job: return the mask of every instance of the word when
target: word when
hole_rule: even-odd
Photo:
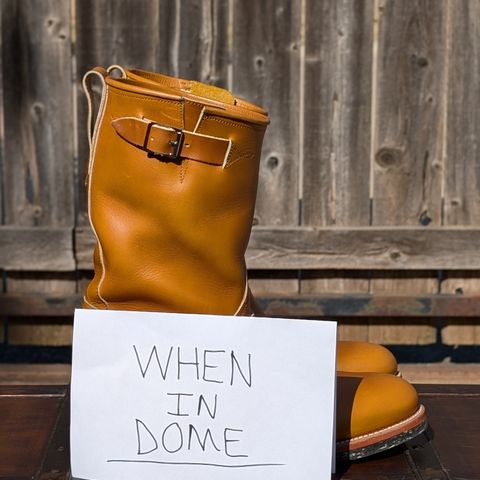
[[[155,345],[146,356],[137,346],[133,345],[136,359],[142,378],[146,379],[147,373],[150,377],[156,373],[164,380],[171,379],[172,375],[177,381],[194,379],[205,382],[234,385],[240,378],[246,386],[252,388],[252,355],[248,353],[241,363],[234,350],[211,350],[205,349],[200,352],[197,347],[186,353],[184,348],[171,346],[167,354],[163,355],[161,360]]]

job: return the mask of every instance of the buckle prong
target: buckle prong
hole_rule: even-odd
[[[182,130],[172,128],[172,131],[174,131],[176,135],[176,139],[174,140],[170,140],[169,143],[170,146],[174,147],[174,151],[165,155],[169,158],[176,159],[179,157],[184,137],[184,134]]]

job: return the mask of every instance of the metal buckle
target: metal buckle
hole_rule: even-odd
[[[172,128],[171,130],[175,132],[176,136],[176,140],[171,140],[167,143],[174,148],[174,152],[164,155],[169,158],[176,159],[179,157],[184,138],[184,133],[183,131],[178,129]]]
[[[169,158],[175,160],[180,156],[180,152],[183,144],[184,138],[184,134],[183,130],[171,127],[167,127],[159,124],[155,122],[151,122],[148,127],[147,132],[145,149],[156,155]],[[167,142],[172,147],[173,151],[169,153],[162,153],[150,150],[148,147],[148,142],[150,138],[151,130],[154,126],[157,128],[168,131],[175,132],[176,138]]]

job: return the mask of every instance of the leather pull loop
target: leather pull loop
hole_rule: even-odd
[[[232,144],[231,140],[206,135],[194,132],[178,129],[151,121],[135,117],[122,117],[113,120],[111,124],[118,135],[130,144],[155,156],[164,157],[171,160],[175,160],[179,158],[184,158],[208,164],[225,167]]]
[[[120,78],[127,78],[126,70],[121,65],[115,64],[113,64],[108,67],[107,66],[106,72],[107,70],[108,75],[110,75],[115,71],[119,71],[121,76]]]
[[[95,76],[101,80],[101,103],[98,110],[99,113],[102,109],[105,98],[105,78],[108,74],[107,70],[102,67],[95,67],[84,75],[82,81],[82,85],[87,98],[88,109],[87,126],[88,137],[90,150],[92,149],[93,138],[98,122],[98,115],[94,118],[93,110],[94,110],[92,79]]]

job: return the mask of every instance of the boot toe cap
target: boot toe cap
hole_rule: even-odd
[[[374,432],[401,422],[413,415],[419,407],[418,395],[414,387],[404,380],[393,375],[371,374],[363,377],[355,376],[338,376],[337,423],[337,440],[344,440]]]
[[[343,372],[374,373],[396,374],[398,367],[396,360],[392,353],[386,348],[380,345],[366,342],[340,341],[337,346],[337,371]]]

